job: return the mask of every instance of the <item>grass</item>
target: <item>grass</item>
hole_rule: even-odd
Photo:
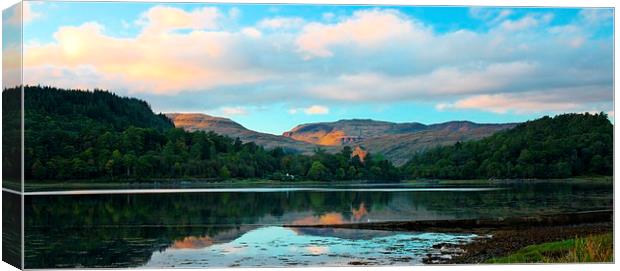
[[[582,238],[577,238],[560,241],[528,246],[513,253],[513,254],[504,257],[489,259],[487,263],[567,263],[590,262],[613,262],[613,237],[611,232],[606,234],[589,236]]]

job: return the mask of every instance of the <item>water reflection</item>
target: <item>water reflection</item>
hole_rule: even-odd
[[[352,207],[350,210],[350,216],[349,220],[345,220],[342,213],[334,212],[324,213],[326,214],[308,216],[298,219],[294,220],[291,224],[296,225],[331,225],[348,223],[367,222],[367,220],[362,220],[368,215],[368,211],[365,207],[365,203],[362,201],[357,209]]]
[[[214,240],[211,237],[207,236],[203,236],[197,237],[193,236],[189,236],[179,240],[175,241],[172,245],[171,248],[176,249],[195,249],[207,247],[214,244]]]
[[[353,222],[361,222],[362,220],[368,213],[367,209],[365,208],[365,204],[366,203],[362,202],[357,209],[352,208],[351,210]]]
[[[154,253],[144,267],[233,267],[240,266],[247,267],[266,266],[315,265],[330,266],[359,265],[388,265],[419,264],[435,243],[461,243],[471,241],[476,235],[467,234],[411,233],[342,229],[335,230],[340,234],[333,235],[333,229],[303,231],[280,227],[262,227],[248,232],[234,240],[201,248],[183,249],[172,247]],[[363,236],[367,238],[358,238],[352,236]]]
[[[329,224],[343,224],[344,220],[342,214],[334,212],[330,212],[319,216],[308,216],[300,219],[294,220],[292,224],[297,225],[306,225]]]
[[[603,209],[611,209],[613,200],[611,185],[586,185],[555,183],[510,186],[500,190],[463,191],[424,191],[396,190],[388,192],[363,191],[362,187],[346,191],[306,191],[189,193],[70,195],[31,195],[25,197],[26,255],[26,268],[74,267],[138,267],[147,264],[153,266],[157,263],[172,265],[172,262],[154,261],[151,257],[166,252],[216,249],[219,254],[234,254],[243,247],[239,240],[249,240],[242,237],[268,227],[283,238],[294,236],[298,250],[308,255],[331,253],[339,244],[328,242],[342,242],[343,250],[348,245],[370,245],[359,240],[382,240],[394,234],[387,232],[370,232],[329,229],[289,229],[277,227],[286,224],[333,224],[375,221],[449,219],[483,218]],[[253,260],[236,259],[222,264],[260,264],[259,258],[270,254],[271,249],[279,250],[270,245],[260,245],[260,249],[248,246],[246,253],[257,253]],[[179,252],[164,255],[188,256],[188,265],[197,267],[211,260]],[[312,264],[330,263],[341,264],[344,260],[333,261],[331,257],[317,261],[304,258],[295,263],[300,264],[308,261]],[[285,260],[264,262],[281,266]],[[387,261],[385,257],[377,257],[377,262]],[[316,239],[323,240],[312,243],[305,243]]]

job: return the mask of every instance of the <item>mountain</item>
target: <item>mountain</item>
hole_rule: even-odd
[[[429,125],[414,122],[410,123],[396,123],[363,119],[352,119],[333,122],[314,123],[299,125],[282,135],[298,140],[325,146],[360,145],[365,147],[370,153],[379,153],[390,160],[396,165],[402,165],[415,153],[432,147],[450,145],[460,141],[464,141],[480,139],[502,130],[512,128],[516,124],[479,124],[467,121],[455,121],[437,124]]]
[[[229,119],[199,114],[178,114],[166,114],[174,122],[177,127],[190,131],[211,131],[232,137],[239,137],[243,142],[252,141],[267,148],[279,146],[305,154],[312,153],[316,147],[320,147],[331,153],[339,152],[346,145],[355,147],[356,153],[365,156],[366,152],[381,154],[396,165],[402,165],[414,154],[432,147],[454,144],[459,141],[473,140],[483,138],[501,130],[512,128],[516,124],[481,124],[465,121],[456,121],[430,125],[413,122],[409,123],[397,123],[364,119],[341,120],[334,122],[311,123],[299,125],[280,136],[252,131]]]
[[[237,135],[241,135],[252,132],[241,125],[229,119],[220,117],[216,117],[204,114],[187,114],[171,113],[165,115],[172,120],[177,128],[182,128],[190,132],[197,131],[211,131],[219,134],[235,136]]]
[[[326,146],[342,145],[352,143],[359,143],[365,139],[380,136],[387,134],[395,134],[412,133],[426,129],[425,125],[418,123],[396,123],[366,119],[353,119],[351,120],[341,120],[334,122],[328,122],[304,124],[297,126],[291,130],[283,133],[283,136],[292,138],[298,140]]]
[[[196,131],[206,131],[228,136],[232,138],[238,138],[244,142],[253,142],[266,148],[271,149],[277,147],[281,147],[288,151],[297,152],[310,155],[317,146],[313,144],[281,136],[258,132],[250,130],[235,122],[227,118],[217,117],[204,114],[192,113],[170,113],[165,115],[174,122],[175,126],[191,132]]]
[[[365,139],[362,144],[369,150],[374,153],[381,153],[395,164],[399,166],[404,164],[410,159],[413,154],[425,151],[434,147],[452,145],[458,142],[462,142],[481,139],[492,135],[497,132],[512,128],[516,124],[478,124],[466,122],[450,122],[445,124],[429,125],[427,129],[412,133],[391,134]]]
[[[301,141],[327,146],[354,144],[365,142],[370,139],[398,135],[409,135],[423,131],[435,131],[445,133],[480,134],[488,134],[503,129],[514,127],[514,124],[478,124],[466,121],[456,121],[430,125],[425,125],[417,122],[407,123],[397,123],[382,121],[378,121],[367,119],[354,119],[350,120],[341,120],[334,122],[328,122],[304,124],[297,126],[291,130],[283,133],[283,136],[292,138]]]

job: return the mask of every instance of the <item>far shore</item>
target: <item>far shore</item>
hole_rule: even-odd
[[[411,221],[395,221],[373,222],[334,224],[297,224],[283,225],[287,227],[338,228],[380,230],[401,231],[417,231],[450,232],[485,233],[490,231],[499,230],[515,230],[533,227],[540,227],[564,225],[572,225],[590,223],[611,222],[613,219],[613,210],[592,210],[588,211],[561,213],[544,214],[532,216],[522,216],[474,219],[425,220]]]
[[[328,181],[304,180],[286,181],[267,179],[229,179],[225,180],[209,178],[149,179],[104,179],[82,180],[66,180],[62,181],[54,180],[26,180],[24,187],[25,191],[38,191],[68,189],[115,189],[174,188],[224,187],[271,186],[309,186],[342,185],[354,185],[358,184],[363,185],[382,184],[432,186],[438,185],[443,186],[462,186],[460,185],[487,186],[513,184],[538,183],[569,182],[583,184],[609,184],[613,183],[613,176],[580,176],[561,179],[480,179],[458,180],[434,180],[430,179],[410,180],[392,181],[370,180]],[[3,187],[17,191],[21,190],[20,182],[6,181],[3,182]]]

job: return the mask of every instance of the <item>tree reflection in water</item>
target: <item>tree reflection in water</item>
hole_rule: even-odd
[[[612,208],[612,185],[594,185],[564,184],[556,182],[513,186],[503,190],[477,191],[408,191],[374,192],[364,191],[310,191],[255,193],[251,192],[241,193],[227,192],[215,193],[126,194],[92,195],[30,196],[25,197],[26,254],[26,268],[69,267],[136,267],[146,264],[154,252],[175,249],[207,247],[232,241],[252,230],[263,227],[287,224],[348,223],[374,221],[483,218]],[[299,234],[332,237],[342,233],[335,230],[318,231],[309,229],[295,229]],[[358,238],[365,238],[359,232],[354,234]]]

